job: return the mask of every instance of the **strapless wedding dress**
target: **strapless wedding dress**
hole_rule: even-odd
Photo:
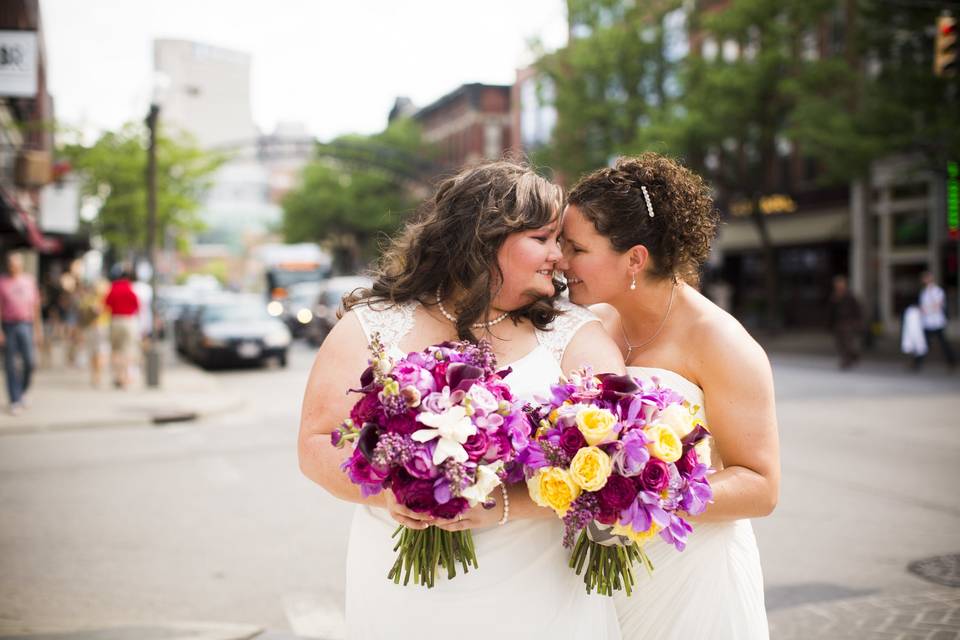
[[[695,524],[685,551],[679,552],[658,537],[646,545],[646,551],[654,566],[653,576],[648,576],[640,566],[637,572],[637,586],[629,598],[617,591],[614,597],[623,640],[756,640],[769,638],[764,602],[763,581],[758,548],[750,521],[745,519],[727,522]],[[704,395],[698,386],[675,372],[658,368],[628,367],[628,372],[635,377],[645,379],[658,378],[661,384],[682,394],[692,404],[700,406],[700,417],[709,426],[709,420],[703,415]]]

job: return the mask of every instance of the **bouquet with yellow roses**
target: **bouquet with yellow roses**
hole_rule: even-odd
[[[564,547],[573,548],[569,566],[584,576],[587,591],[608,595],[623,588],[629,596],[635,583],[632,566],[639,561],[650,572],[653,568],[643,546],[657,535],[682,552],[692,528],[681,514],[701,514],[712,499],[707,466],[700,461],[695,446],[710,435],[704,425],[695,420],[695,410],[677,393],[654,382],[610,374],[594,375],[586,368],[550,387],[552,397],[527,411],[537,430],[519,459],[524,466],[529,491],[536,504],[553,509],[564,522]]]

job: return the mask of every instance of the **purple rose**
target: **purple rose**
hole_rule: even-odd
[[[415,478],[427,480],[431,479],[437,476],[439,472],[437,468],[432,461],[432,455],[429,449],[425,447],[416,447],[413,452],[412,456],[404,463],[404,468],[409,474]]]
[[[407,412],[400,415],[391,417],[386,420],[385,427],[386,431],[403,435],[410,435],[423,427],[415,420],[416,413]]]
[[[403,504],[408,508],[419,513],[429,513],[438,506],[434,497],[433,484],[427,481],[418,480],[408,486],[403,498]]]
[[[434,378],[435,388],[439,390],[443,389],[447,384],[446,374],[449,363],[447,362],[440,362],[433,368],[432,373]]]
[[[421,395],[425,395],[436,390],[436,384],[432,373],[416,364],[405,362],[399,364],[393,368],[390,375],[398,381],[400,387],[413,386],[419,391]]]
[[[572,458],[577,453],[580,448],[587,446],[587,442],[580,431],[577,427],[568,427],[560,433],[559,443],[560,447]]]
[[[355,450],[351,457],[343,463],[342,468],[347,472],[348,476],[353,483],[361,486],[361,492],[364,497],[378,493],[382,487],[383,482],[387,477],[387,473],[370,464],[370,463],[359,450]]]
[[[617,474],[613,474],[607,480],[606,484],[600,491],[598,497],[600,505],[602,510],[617,513],[625,509],[633,502],[637,495],[638,491],[632,480]]]
[[[483,457],[487,450],[489,440],[487,434],[482,430],[478,430],[475,434],[471,436],[463,443],[463,447],[467,453],[470,460],[475,462],[479,460]]]
[[[693,446],[689,446],[678,461],[676,463],[676,468],[684,477],[688,477],[691,473],[699,464],[699,458]]]
[[[508,457],[511,447],[511,442],[508,436],[500,430],[494,433],[487,433],[488,443],[486,453],[483,457],[483,461],[490,462]]]
[[[439,504],[432,508],[430,512],[434,517],[450,520],[469,509],[469,504],[465,498],[453,498],[443,504]]]
[[[366,422],[376,421],[376,419],[380,413],[380,402],[378,396],[378,392],[375,391],[367,394],[356,403],[351,410],[350,417],[356,425],[362,425]]]
[[[660,492],[667,486],[670,476],[668,466],[664,461],[655,458],[651,458],[645,465],[640,475],[640,482],[645,489],[652,492]]]

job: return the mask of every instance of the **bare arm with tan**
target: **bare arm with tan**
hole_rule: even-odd
[[[780,479],[779,443],[772,372],[765,351],[732,319],[728,322],[706,328],[699,337],[697,346],[693,350],[693,366],[704,392],[708,425],[724,468],[710,477],[715,499],[704,514],[692,519],[696,521],[721,521],[768,516],[774,509],[778,500]]]

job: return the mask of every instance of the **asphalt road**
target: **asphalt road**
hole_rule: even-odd
[[[292,351],[289,368],[216,372],[224,393],[241,394],[248,401],[243,412],[185,425],[2,436],[0,440],[0,635],[123,625],[192,621],[252,624],[280,633],[341,638],[345,544],[352,506],[337,502],[299,475],[295,446],[300,401],[313,351],[302,345]],[[781,502],[773,517],[754,523],[761,549],[774,637],[785,638],[807,609],[943,589],[906,571],[911,560],[960,552],[960,464],[960,377],[933,366],[917,377],[887,363],[842,373],[825,357],[774,357],[784,472]]]

